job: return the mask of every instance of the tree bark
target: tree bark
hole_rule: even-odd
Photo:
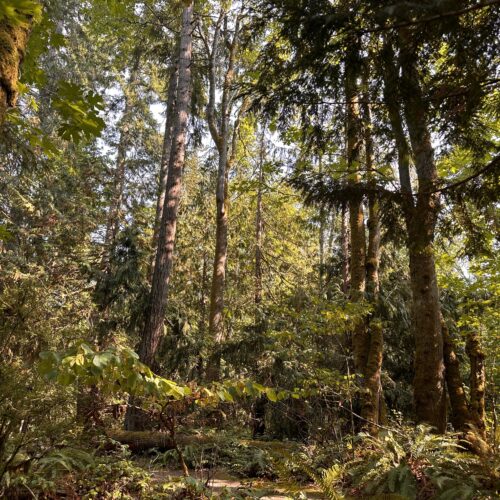
[[[347,106],[346,129],[346,147],[347,165],[351,184],[356,184],[360,182],[360,157],[362,142],[362,124],[359,112],[357,77],[358,77],[359,55],[357,49],[351,51],[345,65],[345,91]],[[364,300],[365,284],[365,275],[366,239],[365,234],[363,205],[361,195],[353,195],[349,201],[350,240],[351,244],[350,277],[350,298],[352,302],[360,302]],[[367,362],[368,349],[365,324],[362,318],[354,326],[352,337],[354,364],[357,373],[362,376]]]
[[[460,364],[455,352],[455,349],[446,324],[442,322],[443,344],[443,348],[445,368],[445,373],[447,386],[451,407],[451,421],[455,430],[464,430],[466,425],[471,420],[471,416],[467,400],[460,373]]]
[[[340,242],[341,252],[342,290],[345,295],[348,295],[350,284],[350,271],[349,266],[350,258],[349,243],[350,239],[349,228],[349,215],[345,205],[343,202],[340,215],[341,217]]]
[[[11,108],[15,107],[18,99],[18,82],[20,67],[23,61],[29,39],[31,28],[31,19],[28,18],[26,24],[18,26],[10,25],[7,20],[0,21],[0,125],[4,122],[7,111]]]
[[[228,243],[228,212],[229,208],[228,179],[235,152],[237,122],[233,134],[233,140],[230,144],[230,117],[233,105],[232,86],[235,74],[235,64],[240,32],[239,16],[236,20],[235,28],[231,40],[224,33],[224,42],[228,48],[227,65],[222,86],[222,93],[220,111],[220,127],[215,121],[216,69],[220,64],[217,56],[220,51],[219,42],[222,21],[227,22],[227,14],[222,10],[215,27],[211,50],[206,42],[207,53],[209,57],[209,102],[207,108],[207,120],[209,124],[209,129],[218,151],[218,165],[216,195],[216,236],[209,310],[209,334],[217,348],[224,339],[224,301],[226,266]],[[207,371],[208,380],[217,380],[220,376],[220,355],[216,352],[210,361]],[[228,154],[231,146],[231,156]]]
[[[470,361],[470,411],[472,421],[482,439],[486,440],[486,431],[485,416],[486,418],[485,405],[486,376],[484,360],[485,356],[480,344],[478,333],[468,333],[466,344],[466,351]]]
[[[255,227],[255,258],[254,279],[255,285],[254,294],[255,316],[255,330],[257,349],[262,349],[262,336],[265,331],[265,326],[262,308],[263,289],[262,282],[262,267],[263,233],[264,229],[263,220],[262,193],[264,174],[263,170],[265,154],[265,128],[262,126],[259,151],[258,180]],[[265,395],[261,395],[255,402],[252,407],[252,434],[254,439],[264,434],[266,430],[266,413],[268,400]]]
[[[184,165],[189,108],[191,99],[192,26],[193,7],[191,3],[183,9],[180,45],[176,121],[170,156],[165,197],[166,203],[164,207],[158,239],[158,245],[156,259],[151,288],[150,305],[139,349],[139,355],[142,362],[151,367],[154,362],[154,356],[163,333],[166,304],[171,273],[172,272],[177,220],[177,214],[180,200],[182,184],[182,173]]]
[[[154,266],[158,244],[158,239],[161,223],[167,187],[168,168],[172,147],[172,140],[174,129],[176,105],[176,99],[178,79],[178,66],[176,62],[171,71],[168,88],[167,97],[167,102],[166,119],[162,152],[159,175],[159,184],[156,208],[152,246],[154,250],[150,266],[148,280],[150,283],[153,275]]]
[[[265,155],[264,137],[264,127],[261,134],[259,157],[257,201],[256,210],[255,233],[255,284],[254,301],[256,310],[255,317],[255,323],[257,332],[261,329],[262,323],[262,314],[260,310],[262,299],[262,257],[263,233],[264,227],[262,213],[263,215],[262,198],[263,176],[263,167]]]
[[[366,422],[368,431],[373,435],[377,435],[381,407],[384,403],[381,382],[381,374],[383,354],[383,330],[381,321],[372,315],[369,319],[367,327],[367,333],[369,345],[364,375],[366,390],[367,392],[363,402],[362,415]],[[366,259],[366,296],[376,309],[379,295],[380,229],[380,205],[378,197],[373,191],[368,198],[368,245]],[[374,146],[372,132],[372,120],[369,99],[369,66],[365,61],[365,69],[363,75],[363,92],[362,107],[363,130],[365,149],[365,165],[368,181],[373,187],[375,183],[374,174]]]
[[[176,102],[175,126],[172,142],[168,168],[166,191],[164,208],[158,238],[158,245],[151,287],[150,300],[144,327],[139,346],[139,356],[141,361],[150,367],[154,367],[155,354],[164,331],[164,320],[170,277],[172,272],[177,220],[177,213],[180,200],[182,183],[182,172],[184,165],[189,108],[191,99],[191,66],[192,44],[192,21],[193,7],[191,2],[183,8],[180,44],[178,84]],[[125,426],[127,430],[137,430],[141,423],[141,416],[135,404],[130,404],[126,415]]]
[[[151,287],[150,300],[144,328],[139,347],[139,358],[145,364],[154,368],[155,355],[164,330],[164,318],[167,302],[170,278],[172,272],[177,222],[177,215],[181,195],[182,181],[182,172],[184,167],[189,109],[191,100],[191,77],[193,4],[191,2],[183,8],[179,60],[176,117],[167,177],[165,203],[158,239],[158,245]],[[126,430],[136,430],[140,424],[140,413],[132,403],[128,409],[125,421]]]
[[[439,194],[434,192],[437,178],[437,170],[434,159],[434,154],[427,122],[427,106],[423,99],[419,74],[415,64],[416,55],[411,41],[401,29],[400,65],[402,70],[401,84],[404,113],[410,138],[418,181],[417,201],[408,225],[411,286],[413,299],[413,317],[416,343],[415,362],[414,397],[417,420],[431,425],[441,432],[445,432],[446,422],[446,406],[443,353],[443,340],[441,328],[441,313],[434,257],[433,240],[439,205]]]

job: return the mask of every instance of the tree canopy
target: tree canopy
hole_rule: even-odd
[[[273,494],[286,498],[494,498],[499,495],[497,394],[499,386],[499,240],[500,92],[499,81],[500,0],[435,0],[382,2],[378,0],[1,0],[0,13],[0,496],[7,498],[258,498]]]

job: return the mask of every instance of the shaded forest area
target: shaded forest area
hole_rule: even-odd
[[[112,0],[0,0],[0,497],[11,499],[287,498],[494,499],[500,495],[498,400],[500,343],[499,339],[500,5],[500,0]]]

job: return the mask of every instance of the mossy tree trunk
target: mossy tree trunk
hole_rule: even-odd
[[[385,61],[388,69],[386,83],[396,87],[398,91],[395,95],[401,99],[403,112],[408,130],[418,182],[418,190],[415,204],[411,198],[411,188],[409,184],[409,159],[404,150],[404,142],[401,137],[403,130],[401,119],[401,110],[393,105],[389,107],[392,125],[399,151],[400,177],[408,234],[408,246],[410,262],[410,276],[413,302],[412,306],[415,337],[415,361],[414,400],[417,420],[432,425],[439,432],[444,432],[446,425],[446,400],[443,352],[443,340],[441,328],[441,314],[433,245],[435,226],[439,209],[439,195],[436,190],[437,172],[428,124],[427,113],[427,104],[424,99],[418,70],[415,63],[417,47],[405,31],[401,28],[398,67],[395,62],[392,47],[388,46],[385,56],[393,59]],[[385,100],[395,100],[393,94]]]
[[[481,347],[478,332],[473,332],[468,335],[466,343],[466,349],[470,362],[470,410],[472,420],[478,432],[482,439],[486,439],[486,428],[485,419],[486,415],[485,406],[486,379],[485,364],[485,355]]]
[[[20,69],[26,50],[29,39],[31,27],[31,23],[29,18],[26,23],[16,26],[12,25],[6,20],[0,21],[0,125],[4,122],[7,111],[11,108],[15,107],[18,99],[18,82]]]

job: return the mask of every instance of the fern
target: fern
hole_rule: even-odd
[[[90,454],[83,450],[72,448],[65,448],[63,449],[57,450],[39,459],[36,463],[34,468],[34,472],[47,478],[54,479],[64,473],[76,471],[81,471],[90,466],[95,465],[94,457]]]
[[[401,498],[412,499],[423,495],[442,500],[484,498],[494,498],[498,496],[498,477],[491,465],[481,461],[478,457],[465,452],[464,448],[457,443],[455,435],[435,435],[430,428],[425,426],[418,426],[412,429],[404,429],[404,432],[383,432],[377,438],[364,434],[357,435],[358,446],[354,451],[355,457],[341,466],[336,463],[330,468],[317,472],[310,464],[308,457],[302,456],[298,462],[301,466],[316,483],[327,497],[333,499],[342,498],[339,488],[344,484],[350,484],[356,494],[370,495],[371,498]]]

